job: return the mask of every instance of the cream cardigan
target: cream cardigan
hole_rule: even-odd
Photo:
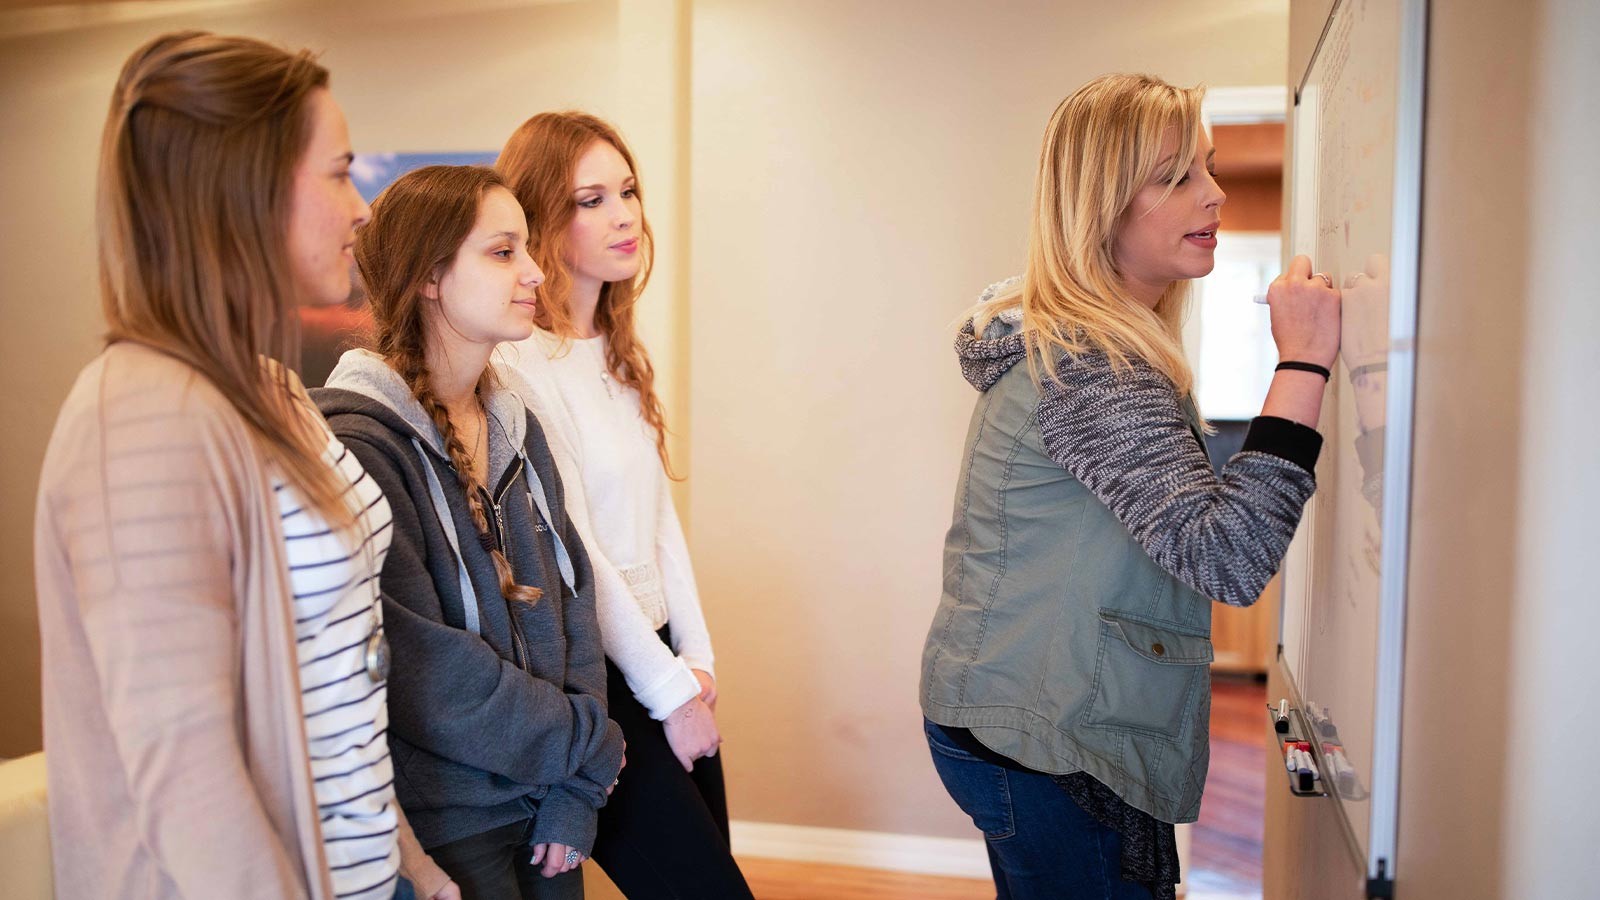
[[[45,457],[36,513],[35,562],[43,662],[43,694],[50,819],[58,898],[331,900],[304,733],[284,543],[266,461],[233,408],[212,385],[184,364],[145,346],[119,342],[84,368],[63,406]],[[401,824],[402,869],[425,899],[447,881]]]

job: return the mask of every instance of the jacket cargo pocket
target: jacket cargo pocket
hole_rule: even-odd
[[[1182,740],[1196,708],[1197,692],[1204,688],[1213,654],[1211,641],[1205,636],[1185,633],[1104,610],[1100,612],[1100,636],[1091,699],[1083,716],[1086,725],[1141,733],[1174,742]]]

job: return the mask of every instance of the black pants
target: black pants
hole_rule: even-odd
[[[463,900],[579,900],[584,896],[581,868],[547,879],[530,862],[534,849],[527,843],[532,833],[533,821],[529,820],[500,827],[478,835],[430,848],[429,854],[460,888]]]
[[[629,900],[755,900],[731,854],[726,796],[720,755],[697,760],[692,774],[684,771],[667,742],[662,723],[651,719],[629,690],[621,672],[607,660],[609,716],[621,726],[627,745],[626,762],[618,785],[601,813],[593,858]]]

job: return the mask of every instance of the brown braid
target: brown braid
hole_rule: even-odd
[[[472,474],[470,453],[461,442],[442,402],[434,395],[426,362],[427,321],[424,288],[446,269],[474,225],[482,196],[490,190],[505,190],[498,175],[487,168],[432,166],[419,169],[400,177],[374,201],[372,220],[358,233],[355,254],[373,314],[373,347],[405,382],[441,435],[467,502],[478,538],[493,560],[502,595],[509,600],[534,603],[543,595],[538,588],[517,583],[509,561],[493,542],[480,488]],[[475,394],[479,399],[494,387],[492,372],[486,369],[479,379]]]
[[[543,596],[539,588],[517,584],[509,561],[500,549],[493,545],[486,512],[479,489],[488,487],[473,479],[470,454],[459,438],[445,406],[434,396],[424,365],[418,364],[416,375],[405,378],[414,395],[433,421],[443,440],[461,488],[466,496],[473,522],[480,539],[493,561],[502,594],[506,599],[533,604]],[[480,404],[489,380],[486,371],[474,392]]]

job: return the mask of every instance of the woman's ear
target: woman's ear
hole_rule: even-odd
[[[434,301],[440,300],[440,282],[441,274],[436,271],[422,287],[422,296],[426,299]]]

